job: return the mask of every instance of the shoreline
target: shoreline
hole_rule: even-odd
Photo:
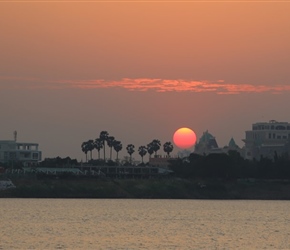
[[[149,179],[145,180],[139,179],[116,179],[112,180],[104,179],[60,179],[56,180],[52,179],[39,180],[37,179],[11,178],[11,180],[16,187],[4,190],[0,190],[0,198],[83,198],[134,199],[205,199],[228,200],[290,200],[290,180],[243,180],[233,181],[211,180],[192,180],[176,178],[160,179]]]

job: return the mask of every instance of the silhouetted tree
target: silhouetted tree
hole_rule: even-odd
[[[115,138],[114,136],[108,136],[107,139],[107,145],[109,146],[110,150],[110,160],[112,160],[112,149]]]
[[[149,158],[151,158],[151,157],[154,152],[153,145],[151,141],[148,145],[147,143],[147,151],[149,155]]]
[[[100,151],[103,147],[103,143],[101,139],[99,138],[97,138],[94,143],[94,146],[95,148],[98,152],[98,158],[100,161]]]
[[[155,153],[155,156],[157,156],[157,151],[160,149],[161,143],[159,140],[155,139],[152,141],[152,147]]]
[[[83,142],[81,146],[82,151],[85,153],[86,157],[86,163],[87,161],[87,154],[89,150],[88,143],[89,142]]]
[[[167,152],[167,156],[169,157],[171,152],[173,151],[173,146],[171,142],[165,142],[163,146],[163,149],[166,154]]]
[[[139,155],[140,155],[142,159],[142,163],[145,163],[143,161],[143,157],[147,154],[147,150],[145,146],[140,146],[138,149]]]
[[[122,149],[122,143],[120,141],[116,141],[116,139],[113,144],[113,147],[117,154],[116,160],[118,161],[118,155],[119,151],[123,150]]]
[[[218,178],[227,179],[232,177],[232,171],[231,173],[232,168],[230,159],[228,155],[224,153],[211,153],[213,154],[206,155],[204,158],[202,166],[202,177],[211,178]]]
[[[90,151],[90,158],[92,161],[92,152],[95,147],[94,142],[93,140],[88,140],[87,143],[88,150]]]
[[[103,144],[104,159],[104,163],[106,161],[105,154],[105,142],[106,142],[109,135],[110,134],[106,131],[101,131],[99,138],[100,138]]]
[[[130,164],[132,164],[132,154],[136,151],[134,150],[135,146],[132,144],[128,144],[126,148],[128,153],[130,156]]]

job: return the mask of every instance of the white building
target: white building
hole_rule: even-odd
[[[285,154],[289,154],[290,144],[289,145],[290,139],[290,123],[286,122],[279,122],[272,120],[268,122],[259,122],[252,125],[252,130],[246,131],[246,137],[243,141],[245,142],[245,159],[254,159],[260,160],[261,156],[271,158],[273,158],[275,154],[280,155]]]
[[[0,163],[17,162],[22,162],[25,166],[34,165],[40,161],[41,161],[41,151],[38,150],[38,144],[36,143],[20,143],[15,141],[17,140],[0,140]]]

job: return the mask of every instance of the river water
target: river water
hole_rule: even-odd
[[[1,209],[0,249],[163,249],[290,249],[290,201],[249,201],[197,200],[147,200],[113,199],[0,199]]]

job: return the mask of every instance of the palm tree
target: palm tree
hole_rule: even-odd
[[[87,154],[89,150],[88,147],[88,143],[87,142],[83,142],[81,146],[82,151],[85,153],[86,157],[86,163],[87,161]]]
[[[132,154],[136,151],[134,150],[135,146],[132,144],[128,144],[126,148],[128,153],[130,156],[130,164],[132,164]]]
[[[90,158],[92,161],[92,152],[95,147],[94,146],[94,141],[92,140],[88,140],[87,143],[88,151],[90,151]]]
[[[170,157],[170,154],[173,150],[173,146],[171,142],[165,142],[163,146],[163,147],[164,152],[166,152],[168,157]]]
[[[153,146],[152,142],[148,144],[147,145],[147,151],[149,155],[149,157],[150,159],[153,153],[154,153]]]
[[[140,146],[138,150],[139,154],[140,155],[142,159],[142,164],[143,162],[143,157],[147,154],[147,150],[145,146]]]
[[[98,154],[98,158],[100,161],[100,151],[103,147],[103,143],[101,139],[99,138],[98,137],[95,141],[94,146],[96,150],[97,148]]]
[[[155,153],[155,158],[157,155],[157,151],[160,149],[161,143],[159,140],[155,139],[152,141],[152,146],[153,150]]]
[[[110,160],[112,160],[112,149],[115,138],[114,136],[108,136],[107,139],[107,145],[109,146],[110,150]]]
[[[113,147],[117,154],[116,161],[118,161],[118,155],[119,151],[123,150],[122,149],[122,143],[119,141],[114,140],[113,145]]]
[[[103,144],[104,158],[104,162],[105,160],[105,140],[106,142],[109,135],[110,134],[106,131],[101,131],[99,138],[100,138]]]

